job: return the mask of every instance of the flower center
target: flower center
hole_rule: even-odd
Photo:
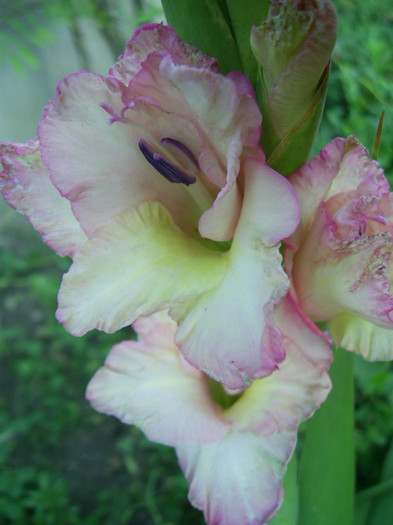
[[[230,408],[241,396],[243,390],[235,390],[231,391],[222,384],[214,380],[210,377],[206,375],[206,379],[210,395],[217,405],[221,406],[224,410]]]
[[[193,185],[188,192],[199,208],[201,214],[213,205],[214,198],[202,181],[200,176],[201,170],[197,159],[187,146],[175,139],[168,137],[164,137],[158,142],[153,139],[148,142],[143,138],[140,139],[138,144],[141,152],[149,164],[153,166],[163,177],[172,183],[181,183],[187,187]]]

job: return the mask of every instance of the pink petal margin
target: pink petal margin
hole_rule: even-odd
[[[105,364],[92,379],[87,390],[87,396],[95,410],[116,416],[126,423],[137,425],[152,440],[175,446],[181,467],[189,483],[189,499],[194,506],[203,511],[208,525],[259,525],[270,520],[280,507],[283,497],[282,480],[296,443],[296,434],[299,423],[310,416],[324,400],[330,389],[330,382],[327,371],[331,361],[330,346],[326,338],[302,313],[289,295],[280,303],[275,314],[276,320],[283,328],[287,357],[269,377],[257,380],[236,399],[230,408],[225,409],[215,402],[206,375],[184,361],[174,343],[175,324],[164,311],[138,320],[134,325],[140,337],[139,342],[127,341],[115,346],[110,353]]]
[[[32,140],[25,144],[11,143],[0,143],[0,159],[4,169],[0,173],[0,183],[2,195],[9,205],[25,216],[25,217],[41,235],[44,242],[50,246],[55,252],[62,256],[73,256],[85,243],[87,238],[71,210],[70,202],[61,196],[50,180],[48,171],[41,159],[38,140]]]
[[[150,23],[140,26],[133,34],[127,43],[123,54],[119,57],[118,61],[111,69],[109,74],[115,77],[127,85],[132,78],[141,68],[143,63],[149,54],[155,52],[159,52],[170,55],[176,64],[183,64],[199,68],[209,68],[216,72],[218,71],[218,65],[216,59],[203,54],[201,51],[183,42],[177,35],[174,29],[168,26],[161,24]]]
[[[257,436],[253,434],[232,431],[221,441],[209,444],[193,443],[177,446],[176,450],[180,465],[189,483],[189,499],[194,506],[204,512],[205,519],[209,525],[260,525],[269,521],[277,511],[283,499],[283,493],[281,482],[285,472],[287,463],[293,452],[296,442],[296,431],[284,431],[265,437]]]

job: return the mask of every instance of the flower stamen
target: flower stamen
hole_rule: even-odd
[[[197,179],[195,176],[188,173],[176,164],[170,161],[150,147],[144,139],[140,139],[138,144],[141,151],[145,158],[164,178],[173,183],[182,183],[188,186],[195,183]],[[184,146],[184,147],[192,156],[192,153]],[[166,139],[170,141],[174,139]]]
[[[140,139],[138,144],[141,151],[145,158],[164,178],[173,183],[181,183],[187,187],[192,186],[188,192],[198,207],[201,214],[209,208],[210,208],[214,201],[214,197],[205,186],[201,177],[201,170],[197,159],[187,146],[175,139],[168,137],[164,137],[158,143],[154,137],[148,142],[143,138]]]
[[[185,159],[187,164],[192,163],[191,168],[193,171],[196,167],[196,171],[200,171],[200,167],[198,161],[190,149],[181,142],[175,139],[169,137],[165,137],[160,140],[160,144],[165,145],[166,149],[174,153],[174,154],[178,153],[182,154],[184,159]]]

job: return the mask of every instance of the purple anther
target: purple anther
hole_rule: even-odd
[[[150,147],[144,139],[140,139],[139,143],[139,147],[146,160],[165,178],[172,183],[182,183],[188,186],[196,182],[196,177],[187,173],[176,165],[166,159],[161,155]]]
[[[169,138],[170,137],[165,137],[160,140],[160,144],[167,145],[169,144],[176,147],[177,148],[183,153],[187,156],[187,157],[194,165],[197,169],[199,171],[200,169],[198,161],[192,152],[181,142],[175,139]]]

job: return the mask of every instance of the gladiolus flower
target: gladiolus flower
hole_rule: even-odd
[[[85,72],[73,74],[60,81],[55,98],[47,106],[38,127],[39,140],[23,145],[5,143],[1,148],[3,195],[10,205],[25,214],[52,248],[62,255],[72,255],[73,263],[61,284],[57,317],[73,335],[81,335],[94,328],[112,332],[132,323],[139,317],[169,308],[171,317],[180,323],[175,339],[188,361],[233,388],[241,388],[255,378],[269,374],[285,356],[279,331],[271,320],[271,310],[287,292],[289,282],[281,266],[279,242],[294,231],[300,215],[297,198],[290,184],[267,165],[258,144],[261,116],[248,80],[241,73],[218,74],[216,61],[180,41],[171,27],[151,24],[137,30],[107,77]]]
[[[300,314],[292,300],[288,296],[274,312],[275,320],[284,332],[286,358],[270,376],[253,382],[250,387],[242,391],[229,391],[187,363],[179,352],[174,341],[176,325],[164,312],[137,321],[134,325],[140,341],[126,341],[115,346],[106,359],[105,366],[98,370],[87,387],[87,398],[96,410],[115,416],[126,423],[137,425],[151,440],[175,447],[180,464],[189,484],[189,499],[194,506],[203,511],[208,524],[223,525],[254,525],[267,522],[277,512],[283,497],[281,482],[296,442],[297,427],[301,421],[309,417],[325,398],[330,388],[330,381],[327,371],[331,358],[330,346],[322,334]]]
[[[291,279],[293,293],[302,309],[315,322],[328,320],[328,328],[336,345],[358,353],[370,360],[389,360],[393,358],[392,336],[393,322],[393,299],[391,292],[393,269],[392,261],[393,197],[382,169],[376,161],[371,160],[366,149],[353,137],[346,139],[338,138],[329,143],[320,153],[290,177],[301,202],[302,215],[299,227],[289,239],[285,255],[285,267]]]

